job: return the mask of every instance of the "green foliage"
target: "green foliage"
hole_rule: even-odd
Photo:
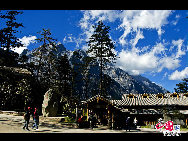
[[[188,91],[188,78],[185,78],[181,80],[184,82],[181,82],[175,85],[178,87],[173,89],[176,91],[174,92],[179,93],[187,93]]]
[[[16,74],[14,73],[16,72],[9,72],[7,69],[4,73],[2,70],[0,75],[3,79],[7,78],[7,81],[1,81],[0,84],[0,99],[1,99],[0,103],[0,107],[3,109],[4,109],[8,110],[17,108],[18,109],[23,109],[26,104],[28,104],[29,101],[32,97],[32,88],[30,83],[29,78],[23,78],[23,76]],[[6,74],[7,73],[9,74]]]
[[[75,119],[71,117],[65,117],[65,121],[63,122],[67,123],[71,123],[75,122]]]
[[[99,20],[98,25],[93,26],[94,28],[94,33],[90,38],[89,42],[88,43],[89,49],[88,47],[87,53],[91,56],[93,61],[99,63],[100,69],[100,94],[103,95],[105,94],[102,91],[103,84],[101,83],[105,83],[103,81],[103,70],[106,69],[108,63],[114,63],[114,60],[116,60],[116,56],[114,52],[115,47],[113,42],[112,41],[109,36],[109,32],[110,28],[109,26],[105,26],[101,20],[100,22]]]
[[[71,60],[72,64],[70,66],[68,57],[66,54],[57,58],[57,52],[58,48],[56,42],[51,33],[49,29],[42,29],[42,30],[36,40],[40,46],[33,50],[33,58],[34,60],[28,63],[28,59],[26,55],[20,56],[16,53],[10,51],[10,49],[23,46],[20,41],[16,36],[18,31],[18,28],[23,27],[23,24],[16,22],[16,16],[23,13],[16,11],[8,11],[4,14],[0,14],[0,18],[5,22],[4,28],[0,30],[0,65],[2,66],[17,67],[19,70],[19,67],[26,68],[32,73],[30,77],[25,77],[26,74],[16,73],[11,70],[0,70],[0,99],[4,106],[8,108],[12,107],[14,108],[16,101],[20,100],[19,103],[22,103],[22,107],[32,103],[38,105],[42,104],[43,96],[47,90],[52,89],[55,94],[58,94],[56,99],[60,105],[62,109],[60,112],[66,111],[70,115],[75,108],[75,104],[80,101],[80,94],[87,99],[88,97],[88,91],[90,70],[90,66],[95,64],[99,64],[101,70],[100,75],[101,80],[100,86],[101,94],[105,94],[105,88],[109,88],[108,87],[110,79],[105,76],[103,78],[103,72],[106,68],[108,63],[112,63],[116,58],[114,51],[115,48],[113,43],[109,36],[109,32],[110,28],[102,23],[102,21],[98,22],[98,25],[94,26],[95,30],[88,43],[89,48],[87,53],[91,55],[90,57],[82,56],[78,51],[74,51],[72,58],[75,60]],[[82,86],[84,85],[83,89],[84,93],[83,94],[79,92],[78,87]],[[80,81],[81,78],[84,81]],[[77,60],[82,60],[80,62]]]
[[[82,71],[83,72],[81,72],[83,77],[82,77],[84,84],[84,91],[83,89],[84,94],[84,98],[87,100],[89,98],[88,93],[89,79],[90,72],[89,74],[90,65],[93,65],[91,64],[92,62],[92,57],[86,56],[88,57],[83,58]]]
[[[21,95],[24,97],[25,101],[25,106],[29,100],[30,97],[31,99],[31,93],[32,91],[31,86],[27,79],[26,80],[25,78],[17,82],[16,93],[16,94]]]
[[[56,80],[57,80],[56,86],[57,86],[56,88],[57,92],[59,95],[59,108],[58,108],[60,113],[66,110],[63,109],[68,105],[65,104],[68,104],[71,97],[71,67],[69,63],[68,57],[65,53],[64,56],[61,56],[57,59],[56,64],[57,76]]]
[[[20,14],[22,14],[22,12],[16,11],[7,11],[5,15],[1,14],[0,17],[1,18],[6,20],[5,26],[6,27],[0,30],[0,46],[5,49],[6,49],[7,52],[11,51],[10,50],[10,48],[20,47],[23,46],[23,45],[19,39],[15,36],[15,33],[18,33],[17,28],[22,27],[23,27],[23,24],[21,23],[17,23],[16,20],[16,16]]]
[[[98,61],[99,64],[102,68],[103,69],[105,68],[107,63],[110,63],[116,60],[116,56],[114,52],[112,51],[116,48],[115,47],[113,43],[108,34],[109,34],[110,27],[109,26],[105,26],[101,20],[100,22],[99,20],[98,25],[93,26],[94,28],[94,33],[90,38],[89,43],[88,41],[89,50],[88,48],[87,53],[91,54],[94,60]]]
[[[9,66],[13,67],[14,65],[14,67],[18,66],[18,57],[19,57],[18,53],[12,52],[7,52],[7,51],[0,48],[0,66]]]
[[[58,76],[57,79],[58,83],[57,81],[58,85],[57,83],[59,90],[59,92],[64,94],[64,96],[68,96],[71,92],[70,93],[71,77],[71,67],[69,63],[68,57],[65,53],[64,56],[60,56],[57,60],[56,64],[57,76]]]
[[[49,29],[44,29],[38,33],[42,36],[41,37],[36,39],[40,44],[41,42],[41,46],[37,48],[33,54],[34,55],[36,60],[34,60],[35,64],[34,65],[36,72],[36,76],[45,87],[46,91],[54,86],[55,82],[55,65],[56,58],[55,51],[57,51],[57,47],[55,42],[56,40],[51,37],[51,33]]]

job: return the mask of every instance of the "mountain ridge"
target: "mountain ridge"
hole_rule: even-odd
[[[165,93],[168,91],[155,83],[152,82],[147,78],[140,75],[134,76],[129,74],[123,70],[113,65],[109,65],[108,67],[103,73],[107,79],[108,79],[109,83],[106,89],[107,93],[111,96],[112,99],[121,99],[122,95],[128,93],[142,94],[145,93]],[[88,86],[88,90],[89,96],[87,97],[91,97],[99,92],[98,85],[99,87],[99,66],[95,65],[97,66],[90,66],[89,70],[90,74],[89,78],[90,82]],[[67,50],[64,46],[63,44],[59,43],[56,45],[58,46],[58,50],[56,54],[57,56],[61,56],[65,54],[67,54],[69,61],[71,65],[75,62],[72,61],[76,61],[80,63],[83,63],[83,58],[87,56],[86,52],[80,49],[74,50],[78,52],[81,57],[79,60],[75,60],[74,51]],[[79,80],[80,78],[79,83],[77,87],[75,86],[77,93],[78,94],[84,99],[83,91],[84,83],[82,80],[82,76],[80,73]],[[34,60],[36,60],[31,57],[35,57],[30,54],[36,50],[30,51],[28,50],[23,52],[24,55],[28,56],[30,61]]]

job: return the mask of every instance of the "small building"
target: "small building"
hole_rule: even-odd
[[[167,121],[170,120],[174,121],[175,124],[180,124],[180,123],[186,126],[187,126],[188,114],[188,94],[183,93],[179,94],[174,93],[174,94],[167,93],[165,94],[123,94],[121,100],[110,100],[103,97],[104,96],[97,95],[87,100],[82,103],[83,109],[85,109],[85,114],[88,118],[90,114],[96,114],[99,122],[99,124],[106,125],[106,124],[111,128],[115,129],[119,127],[122,128],[125,126],[125,122],[127,117],[131,117],[133,123],[133,119],[136,118],[138,121],[138,125],[156,125],[156,122],[157,124],[159,118],[162,118]],[[176,118],[178,117],[181,118],[181,119]]]
[[[128,110],[122,109],[113,104],[113,102],[112,101],[107,99],[102,96],[98,95],[95,96],[85,101],[84,100],[82,104],[83,110],[83,116],[84,114],[87,118],[87,121],[90,115],[94,116],[94,114],[97,118],[99,126],[100,125],[108,126],[109,128],[114,129],[119,128],[123,128],[123,127],[125,123],[125,117],[129,115],[130,111],[129,113]]]

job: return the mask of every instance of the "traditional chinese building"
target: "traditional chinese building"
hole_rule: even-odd
[[[104,124],[106,123],[109,127],[114,128],[119,125],[124,126],[126,118],[126,117],[130,116],[132,120],[132,122],[135,117],[138,121],[138,125],[155,125],[158,121],[159,118],[162,118],[167,121],[170,120],[175,122],[175,124],[179,124],[187,126],[188,112],[188,93],[183,93],[179,94],[175,93],[171,94],[169,93],[165,93],[167,94],[123,94],[121,100],[110,100],[103,97],[104,96],[97,95],[83,102],[83,106],[84,112],[87,117],[91,114],[96,114],[99,122],[99,124]]]

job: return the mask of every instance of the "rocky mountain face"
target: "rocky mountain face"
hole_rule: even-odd
[[[151,93],[151,94],[164,93],[168,91],[166,90],[160,86],[152,82],[148,79],[140,75],[131,75],[119,68],[115,67],[110,67],[105,73],[107,74],[113,79],[121,85],[124,89],[124,93],[134,93],[136,94]]]
[[[106,88],[107,93],[110,95],[111,99],[121,99],[123,93],[124,94],[133,93],[137,94],[150,93],[154,94],[161,93],[165,93],[168,91],[163,88],[152,82],[148,79],[140,75],[134,76],[129,74],[123,70],[112,65],[111,65],[104,72],[105,77],[108,82]],[[99,83],[100,79],[99,74],[100,70],[98,65],[94,65],[96,66],[90,66],[89,70],[88,81],[89,79],[88,88],[88,92],[87,98],[91,97],[99,93]],[[74,54],[73,51],[66,50],[66,49],[63,45],[59,43],[58,46],[59,48],[57,52],[56,51],[57,56],[63,55],[66,53],[68,56],[70,64],[73,66],[73,64],[82,64],[83,62],[83,58],[87,56],[87,54],[82,50],[76,50],[79,55],[82,56],[78,59]],[[81,70],[75,67],[74,70],[78,72],[75,88],[75,93],[79,94],[81,98],[85,98],[86,97],[84,94],[85,88],[83,79],[83,75],[81,74]],[[31,53],[35,51],[36,50],[31,51],[25,50],[22,54],[26,55],[29,57],[29,61],[35,60],[31,54]]]

